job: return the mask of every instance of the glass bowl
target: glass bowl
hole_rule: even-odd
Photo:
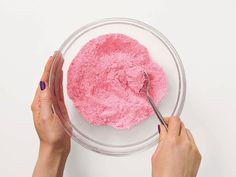
[[[129,36],[137,40],[147,48],[153,61],[157,63],[162,67],[166,74],[168,82],[168,93],[159,104],[158,107],[163,116],[167,116],[180,115],[184,104],[186,89],[186,83],[184,69],[181,61],[175,49],[164,35],[154,28],[140,21],[124,18],[111,18],[109,19],[105,19],[91,23],[77,30],[69,36],[61,46],[59,50],[62,54],[64,61],[61,68],[64,74],[64,79],[62,85],[64,92],[65,107],[67,108],[68,116],[63,115],[63,105],[60,104],[60,95],[58,87],[55,82],[59,76],[58,72],[55,71],[58,70],[58,56],[54,60],[50,75],[50,88],[52,92],[53,104],[54,110],[59,116],[67,133],[69,133],[74,140],[86,148],[102,154],[117,156],[130,154],[142,150],[149,148],[158,142],[159,136],[157,129],[157,125],[160,123],[155,115],[152,116],[133,128],[122,130],[117,129],[107,126],[97,126],[92,124],[85,120],[75,108],[72,102],[66,93],[67,83],[67,72],[70,64],[81,48],[85,44],[92,39],[104,34],[115,33],[121,33]]]

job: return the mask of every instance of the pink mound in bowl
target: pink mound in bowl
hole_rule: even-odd
[[[185,76],[183,66],[177,53],[170,43],[159,31],[148,25],[136,20],[120,18],[113,18],[111,19],[106,19],[92,23],[81,28],[74,32],[62,45],[60,49],[64,59],[64,63],[62,66],[56,57],[51,72],[50,85],[53,95],[53,106],[55,111],[59,116],[67,133],[71,135],[74,140],[89,149],[107,155],[124,155],[139,151],[150,147],[155,144],[158,140],[157,126],[159,122],[153,112],[144,95],[139,94],[140,87],[142,87],[142,79],[141,71],[145,70],[151,75],[151,94],[163,116],[180,115],[184,104],[186,88]],[[65,105],[68,113],[68,117],[64,114],[65,112],[61,103],[61,96],[59,92],[59,86],[57,81],[60,76],[57,72],[58,68],[63,70],[64,76],[63,85]],[[106,55],[110,52],[114,53],[111,55]]]
[[[144,71],[149,74],[151,85],[149,92],[157,105],[166,93],[167,87],[167,82],[165,74],[162,68],[151,60],[147,49],[137,41],[125,35],[115,33],[117,34],[109,34],[100,36],[92,40],[85,44],[73,60],[69,68],[67,78],[67,88],[68,94],[77,110],[79,111],[84,118],[95,125],[105,125],[120,129],[125,129],[130,128],[140,123],[154,114],[154,112],[145,95],[140,91],[142,88],[145,80]]]

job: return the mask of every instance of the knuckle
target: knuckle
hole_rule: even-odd
[[[31,107],[31,111],[33,112],[37,111],[35,110],[37,109],[35,104],[32,104]]]
[[[41,123],[45,124],[47,122],[48,118],[47,116],[41,116],[40,119]]]
[[[194,148],[194,152],[193,152],[195,159],[199,162],[201,162],[202,157],[198,149],[196,148]]]
[[[201,155],[198,149],[197,148],[196,146],[194,149],[194,152],[199,159],[201,159]]]
[[[198,154],[199,153],[197,148],[195,147],[192,148],[192,149],[195,154]]]
[[[198,160],[201,161],[202,160],[202,156],[199,152],[198,154]]]
[[[179,122],[180,122],[180,118],[175,116],[176,117],[171,118],[174,120],[172,121]]]
[[[188,148],[192,147],[192,144],[187,138],[184,142],[185,146],[190,147]]]
[[[188,141],[184,141],[182,144],[183,151],[184,150],[190,152],[191,152],[193,148],[191,143]]]
[[[41,103],[42,102],[46,102],[51,101],[51,96],[47,94],[44,94],[46,95],[42,95],[40,98]]]
[[[170,121],[170,124],[180,124],[181,123],[180,118],[176,117],[171,117],[169,121]]]

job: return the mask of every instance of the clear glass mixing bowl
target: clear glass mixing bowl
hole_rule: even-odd
[[[182,63],[175,49],[164,35],[154,28],[140,21],[124,18],[112,18],[108,19],[105,19],[91,23],[77,30],[67,38],[61,46],[59,50],[62,54],[64,59],[64,64],[59,66],[61,66],[64,74],[64,78],[62,86],[65,93],[64,95],[65,103],[69,117],[66,117],[63,113],[63,109],[59,99],[60,95],[56,80],[58,80],[58,61],[57,63],[58,58],[55,58],[51,71],[50,78],[50,86],[52,93],[54,110],[59,116],[63,124],[65,129],[71,136],[74,140],[86,148],[99,153],[116,156],[129,154],[149,148],[158,142],[159,136],[157,129],[157,125],[160,123],[155,115],[152,116],[138,125],[130,129],[122,130],[115,129],[107,126],[96,126],[86,121],[75,108],[72,102],[66,93],[67,81],[67,72],[71,62],[83,45],[93,38],[110,33],[121,33],[129,36],[137,40],[147,48],[152,59],[160,65],[164,70],[167,76],[168,82],[168,94],[163,99],[158,106],[159,110],[163,116],[167,116],[180,115],[184,104],[186,89],[186,82],[184,70]]]

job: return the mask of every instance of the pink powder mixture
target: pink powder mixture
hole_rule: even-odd
[[[69,68],[68,73],[67,92],[73,103],[76,108],[86,120],[96,125],[106,125],[121,129],[129,128],[139,123],[154,114],[153,110],[145,96],[140,90],[143,86],[145,79],[143,71],[147,72],[150,78],[150,93],[156,104],[165,96],[167,89],[167,80],[164,72],[160,66],[155,63],[153,63],[146,48],[137,41],[123,34],[106,34],[93,39],[84,45],[72,62]]]

